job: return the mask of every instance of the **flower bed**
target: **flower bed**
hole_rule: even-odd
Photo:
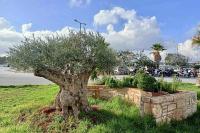
[[[93,96],[101,98],[108,99],[117,96],[119,96],[126,100],[127,100],[135,104],[139,107],[141,115],[143,116],[147,114],[153,115],[156,120],[157,123],[170,122],[172,119],[177,120],[181,120],[186,118],[196,112],[197,108],[197,94],[196,92],[188,91],[183,91],[171,94],[167,94],[148,92],[144,91],[140,89],[134,88],[115,89],[111,89],[105,86],[100,86],[94,85],[96,86],[88,86],[88,96]]]

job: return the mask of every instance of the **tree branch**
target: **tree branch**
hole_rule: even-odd
[[[34,73],[35,76],[42,77],[51,81],[59,85],[64,85],[65,79],[64,81],[64,76],[63,75],[60,71],[51,69],[44,69],[40,70],[35,70]]]

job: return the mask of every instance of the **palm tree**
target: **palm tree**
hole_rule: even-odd
[[[197,35],[195,35],[192,39],[192,45],[195,47],[199,47],[200,49],[200,31],[198,31]],[[200,72],[198,73],[197,86],[199,86],[200,88]]]
[[[157,43],[153,44],[154,45],[150,48],[154,51],[152,53],[153,55],[153,60],[156,64],[158,69],[159,65],[159,64],[162,58],[161,57],[160,52],[166,50],[163,45],[160,44],[162,43]]]

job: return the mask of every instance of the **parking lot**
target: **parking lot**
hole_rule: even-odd
[[[42,85],[49,84],[53,83],[43,78],[37,77],[35,76],[31,73],[16,72],[12,70],[11,70],[7,67],[0,67],[0,86],[9,85]],[[183,81],[182,82],[192,83],[196,83],[196,79],[194,78],[179,78]],[[120,79],[124,77],[125,76],[127,75],[116,75],[116,78]],[[164,78],[165,81],[170,81],[168,82],[172,81],[172,78],[168,77],[167,77]]]

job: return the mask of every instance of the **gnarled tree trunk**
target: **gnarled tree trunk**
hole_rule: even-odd
[[[71,80],[68,80],[67,82],[62,88],[60,95],[60,102],[63,113],[64,118],[66,118],[70,115],[74,115],[77,119],[80,112],[81,111],[87,111],[89,110],[89,106],[87,98],[87,88],[88,78],[90,78],[86,75],[84,75],[74,78],[72,76]]]
[[[58,72],[48,70],[42,71],[35,71],[35,75],[37,76],[44,77],[59,85],[60,89],[55,99],[54,106],[58,109],[62,110],[64,118],[66,118],[70,115],[72,115],[77,118],[81,110],[82,111],[86,111],[90,110],[87,98],[87,86],[90,74],[88,73],[84,73],[73,75],[67,76],[69,75],[63,75]]]

